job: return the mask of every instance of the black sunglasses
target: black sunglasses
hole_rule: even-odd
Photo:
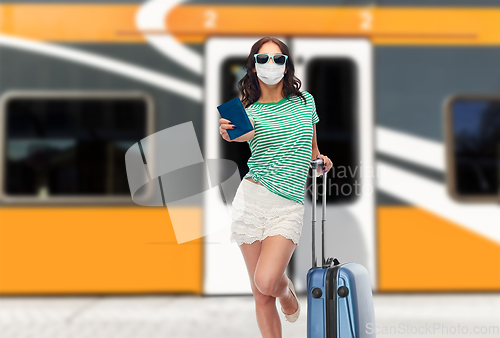
[[[257,53],[259,54],[254,54],[255,62],[261,64],[265,64],[268,62],[269,58],[272,58],[275,64],[278,65],[283,65],[287,62],[288,56],[283,54],[276,54],[272,55],[264,53]]]

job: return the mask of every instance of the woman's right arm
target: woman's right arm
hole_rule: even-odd
[[[244,142],[250,140],[254,137],[255,133],[255,129],[232,140],[229,137],[228,132],[227,134],[227,129],[233,128],[234,126],[229,120],[222,118],[219,119],[220,125],[220,133],[223,139],[229,142]],[[254,122],[251,118],[250,121],[251,122],[253,127],[255,128],[254,123]]]

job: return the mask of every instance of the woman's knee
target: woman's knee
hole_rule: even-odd
[[[257,270],[254,276],[254,282],[257,288],[262,294],[270,296],[274,294],[275,294],[278,284],[279,280],[277,280],[271,276],[267,273],[262,273]]]
[[[267,304],[271,302],[275,302],[275,300],[276,298],[270,295],[266,295],[261,292],[257,289],[258,290],[254,290],[253,294],[254,296],[255,302],[261,304]]]

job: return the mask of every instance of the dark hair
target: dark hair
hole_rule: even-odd
[[[253,70],[255,67],[255,63],[254,54],[258,53],[262,45],[270,41],[279,46],[281,53],[287,55],[288,59],[285,67],[286,71],[283,80],[282,95],[286,98],[294,95],[303,99],[306,104],[306,98],[300,93],[301,82],[294,74],[294,67],[292,57],[287,46],[283,42],[276,38],[270,37],[263,37],[254,44],[251,49],[244,68],[247,72],[245,76],[239,81],[237,85],[242,97],[242,103],[245,108],[257,101],[261,94],[260,86],[257,75]]]

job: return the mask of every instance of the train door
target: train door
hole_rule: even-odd
[[[246,73],[244,66],[252,45],[262,37],[250,37],[246,38],[210,37],[205,44],[205,124],[205,143],[205,158],[212,159],[225,159],[233,161],[237,166],[241,180],[248,171],[247,162],[251,154],[247,142],[227,142],[221,138],[218,128],[220,116],[216,107],[221,104],[240,95],[236,84]],[[252,293],[247,270],[240,250],[237,244],[229,241],[230,232],[229,223],[220,231],[220,222],[225,219],[220,213],[222,203],[224,203],[222,198],[204,198],[204,221],[205,231],[208,235],[204,236],[204,294],[243,294]],[[224,172],[231,168],[224,168],[220,165],[218,175],[218,181],[223,182],[224,178],[232,174]],[[232,200],[226,202],[231,205]],[[286,43],[285,39],[279,38]]]
[[[373,180],[368,174],[373,167],[373,117],[371,99],[371,45],[363,40],[317,39],[289,39],[279,38],[289,46],[295,59],[296,74],[302,82],[301,90],[307,90],[314,95],[321,123],[317,124],[319,150],[334,161],[337,170],[344,166],[347,172],[334,178],[329,172],[330,182],[340,189],[338,193],[333,192],[328,198],[328,215],[326,245],[328,255],[336,255],[340,260],[360,262],[367,267],[375,285],[374,204]],[[247,161],[251,154],[247,142],[226,142],[219,135],[217,106],[239,95],[237,83],[246,73],[243,67],[251,47],[260,37],[244,38],[213,37],[206,42],[205,99],[205,157],[211,159],[227,159],[236,162],[241,179],[248,172]],[[217,214],[223,199],[206,198],[204,204],[204,232],[210,234],[204,237],[204,294],[226,294],[251,293],[249,278],[243,258],[237,244],[229,242],[229,227],[219,231],[214,231],[222,218]],[[305,291],[305,277],[311,262],[310,194],[306,191],[306,209],[301,240],[293,256],[288,273],[297,280],[297,288]],[[310,187],[310,178],[306,184]]]
[[[377,174],[373,159],[373,93],[372,50],[370,42],[363,39],[313,38],[293,38],[289,46],[292,50],[295,64],[296,75],[302,82],[302,89],[311,93],[314,97],[320,122],[316,124],[317,140],[320,153],[329,157],[333,163],[333,167],[328,174],[327,187],[327,220],[325,224],[325,257],[335,256],[342,262],[355,262],[363,264],[368,270],[372,279],[372,287],[376,289],[375,203],[375,189],[374,184]],[[308,177],[306,188],[306,208],[301,239],[292,257],[291,269],[297,289],[302,291],[306,289],[306,274],[312,264],[311,249],[311,178]],[[321,265],[321,213],[317,213],[316,233],[316,259]],[[321,197],[317,202],[317,210],[321,210]],[[324,188],[319,185],[319,194],[323,194]]]

